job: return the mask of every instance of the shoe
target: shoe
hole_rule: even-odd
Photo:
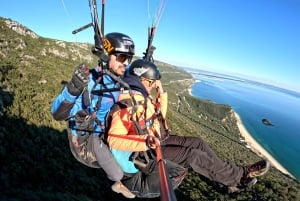
[[[251,165],[245,166],[244,167],[244,174],[241,180],[244,179],[258,177],[263,175],[268,171],[270,167],[270,163],[266,160],[261,160]]]
[[[245,179],[241,180],[240,184],[239,184],[236,186],[229,186],[228,189],[228,193],[232,193],[237,192],[244,189],[249,188],[251,188],[255,183],[256,185],[257,179],[255,178],[247,178],[249,179]]]
[[[244,173],[238,185],[234,186],[229,186],[228,188],[228,192],[231,193],[237,192],[243,189],[249,188],[253,186],[257,181],[256,177],[262,176],[263,175],[269,170],[270,166],[270,165],[269,161],[265,160],[262,160],[250,165],[242,167],[244,168]]]
[[[131,191],[130,193],[129,189],[125,186],[119,181],[118,181],[114,183],[111,187],[113,191],[117,193],[121,193],[124,197],[132,199],[133,198],[135,198],[135,196]]]

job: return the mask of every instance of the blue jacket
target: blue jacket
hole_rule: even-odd
[[[115,81],[108,75],[103,75],[102,80],[98,83],[96,83],[97,78],[91,72],[90,76],[90,80],[88,84],[88,96],[90,104],[86,104],[83,100],[83,94],[76,96],[71,95],[68,91],[66,86],[62,91],[55,99],[52,104],[51,113],[53,114],[59,109],[63,102],[75,103],[74,104],[69,112],[69,116],[71,120],[75,116],[78,111],[87,109],[89,112],[91,114],[95,112],[98,119],[103,125],[105,122],[106,115],[114,103],[117,102],[120,91],[108,92],[103,93],[101,100],[101,104],[99,109],[95,109],[98,101],[99,96],[91,93],[94,90],[119,88],[119,84]],[[94,135],[96,136],[101,134],[103,130],[102,130],[101,126],[94,122]],[[76,128],[71,128],[73,134],[77,136]],[[96,66],[95,71],[100,72]]]

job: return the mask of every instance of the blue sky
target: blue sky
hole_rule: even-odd
[[[153,43],[157,48],[154,54],[154,59],[159,60],[179,66],[194,67],[204,70],[237,75],[300,92],[300,0],[192,0],[188,1],[178,0],[166,0],[166,7],[158,25]],[[71,34],[73,30],[91,22],[90,8],[87,0],[50,0],[46,1],[34,0],[11,0],[1,2],[0,11],[0,16],[17,21],[34,31],[40,36],[74,42],[93,42],[93,30],[90,28],[75,35]],[[147,42],[147,30],[152,24],[160,0],[106,0],[105,15],[105,33],[117,31],[122,32],[132,37],[136,45],[136,54],[141,55],[145,50]],[[99,17],[101,13],[101,1],[97,0]],[[148,1],[150,12],[148,16]]]

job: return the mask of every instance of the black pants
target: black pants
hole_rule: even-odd
[[[125,174],[122,180],[123,184],[133,193],[140,198],[150,198],[159,197],[161,192],[160,191],[160,171],[156,159],[150,159],[149,164],[152,168],[145,168],[134,174]],[[165,167],[168,172],[168,175],[170,179],[170,188],[176,189],[180,184],[184,178],[186,174],[187,170],[183,167],[171,161],[164,160]],[[148,169],[151,172],[147,172]]]
[[[194,137],[182,136],[170,135],[162,144],[161,148],[165,159],[167,159],[183,166],[187,168],[192,168],[196,172],[212,180],[223,184],[227,186],[233,186],[238,184],[242,176],[244,171],[242,167],[220,160],[207,144],[199,137]]]

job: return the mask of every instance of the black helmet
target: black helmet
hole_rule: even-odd
[[[143,59],[138,59],[131,63],[131,64],[128,70],[129,74],[148,79],[155,80],[159,80],[161,77],[161,75],[158,67],[153,63],[147,60]]]
[[[133,40],[128,36],[124,34],[114,32],[116,33],[111,33],[107,34],[104,38],[104,48],[107,52],[110,55],[116,53],[122,53],[130,55],[134,55],[135,53],[135,46]]]

